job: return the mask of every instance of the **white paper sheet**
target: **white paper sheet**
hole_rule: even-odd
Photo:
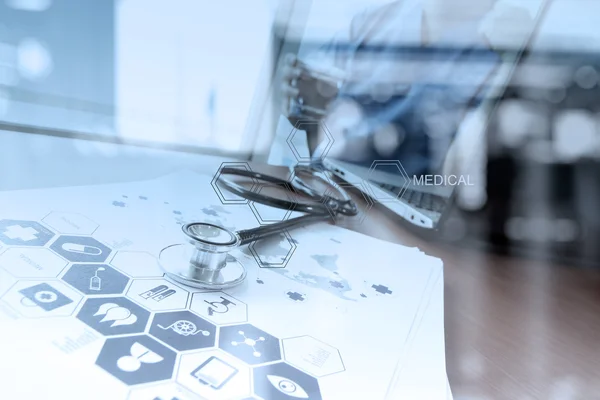
[[[299,229],[254,248],[270,264],[286,258],[285,268],[260,268],[252,252],[244,248],[233,253],[249,269],[246,283],[225,292],[203,292],[178,285],[164,278],[156,259],[161,248],[181,240],[180,223],[192,220],[204,220],[237,229],[256,226],[256,219],[248,205],[223,205],[211,187],[210,177],[185,171],[152,181],[112,185],[3,193],[0,197],[0,314],[4,340],[0,341],[0,370],[6,379],[1,389],[5,398],[82,399],[152,399],[161,396],[184,398],[237,399],[254,394],[267,399],[340,399],[357,398],[384,399],[400,360],[407,353],[414,323],[421,320],[430,294],[442,273],[441,260],[426,256],[417,249],[398,246],[325,224]],[[295,250],[288,258],[285,248]],[[443,344],[438,356],[443,361]]]

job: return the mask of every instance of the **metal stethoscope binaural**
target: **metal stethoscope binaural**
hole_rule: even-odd
[[[183,225],[182,229],[186,242],[168,246],[161,251],[159,257],[160,265],[168,277],[182,284],[197,288],[217,290],[233,287],[243,282],[246,275],[246,268],[229,252],[239,247],[306,224],[331,220],[339,216],[354,216],[358,214],[357,206],[345,190],[333,181],[327,171],[311,166],[295,166],[292,177],[289,181],[272,176],[239,168],[229,167],[222,168],[217,183],[229,191],[244,199],[276,208],[306,213],[303,215],[287,220],[236,232],[214,224],[202,222],[194,222]],[[253,190],[233,181],[227,177],[235,177],[248,179],[255,183],[262,182],[286,191],[285,196],[279,197],[261,193],[261,190]]]

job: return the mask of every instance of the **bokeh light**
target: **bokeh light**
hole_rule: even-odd
[[[24,11],[36,12],[40,12],[48,10],[52,4],[52,0],[6,0],[6,5],[14,9]]]
[[[574,75],[574,80],[577,85],[584,89],[591,89],[595,87],[598,83],[598,74],[596,70],[593,66],[583,66],[577,69]]]
[[[375,130],[373,134],[373,145],[378,154],[384,157],[388,157],[395,153],[405,138],[406,134],[404,130],[398,125],[391,124],[387,124]]]
[[[17,49],[18,70],[20,75],[24,78],[33,81],[38,81],[44,79],[52,72],[53,65],[52,57],[47,47],[37,40],[32,38],[27,38],[19,42]]]
[[[555,153],[560,160],[565,161],[575,161],[584,156],[589,156],[594,154],[597,150],[597,142],[596,129],[594,117],[590,112],[583,110],[575,110],[566,110],[559,112],[555,119],[554,130],[555,135],[553,144]]]

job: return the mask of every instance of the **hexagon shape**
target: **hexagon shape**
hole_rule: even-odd
[[[254,365],[281,360],[281,351],[279,339],[250,324],[237,325],[221,327],[219,337],[219,348],[227,352],[251,365]]]
[[[189,293],[185,290],[165,279],[135,279],[127,291],[127,297],[140,304],[152,311],[160,311],[186,309]]]
[[[264,183],[255,186],[252,191],[255,193],[277,198],[288,201],[290,203],[288,208],[285,209],[274,207],[254,201],[248,203],[259,224],[264,225],[279,222],[288,219],[292,212],[296,201],[292,190],[290,186],[286,184],[279,185],[268,183]]]
[[[291,131],[286,141],[291,150],[298,162],[303,163],[309,163],[314,159],[322,159],[327,155],[334,143],[334,138],[326,125],[322,122],[311,120],[302,120],[297,122]],[[323,141],[316,147],[315,152],[312,156],[309,154],[308,149],[301,149],[295,142],[298,133],[305,131],[308,129],[314,129],[316,126],[324,135]]]
[[[295,251],[297,246],[295,242],[287,231],[283,231],[279,235],[275,235],[250,243],[248,247],[248,250],[261,268],[285,268]]]
[[[131,390],[126,400],[174,400],[172,399],[181,400],[197,400],[198,396],[188,391],[178,384],[169,382],[156,385],[137,387]]]
[[[8,245],[29,246],[43,246],[49,242],[55,235],[54,233],[39,223],[34,221],[18,220],[12,220],[4,219],[0,221],[0,241]]]
[[[62,277],[61,279],[84,294],[91,295],[122,294],[129,283],[129,278],[108,265],[104,264],[73,264]]]
[[[301,336],[282,340],[284,359],[287,363],[315,377],[321,377],[344,371],[345,369],[341,356],[338,350],[310,336]]]
[[[1,298],[5,303],[24,317],[29,318],[60,317],[68,316],[72,314],[83,297],[75,291],[60,281],[19,281],[12,286]]]
[[[68,212],[59,212],[53,211],[41,220],[43,222],[57,232],[62,234],[85,235],[91,235],[97,229],[99,225],[84,215]]]
[[[375,160],[370,167],[367,180],[373,180],[377,181],[376,177],[380,174],[390,173],[396,175],[400,175],[405,181],[400,191],[395,196],[390,194],[384,194],[377,191],[370,187],[370,191],[372,198],[379,202],[383,203],[397,200],[402,197],[410,183],[410,178],[399,160]]]
[[[98,366],[127,385],[134,385],[161,381],[171,379],[174,373],[177,356],[175,352],[157,341],[145,335],[107,339],[96,361]]]
[[[100,263],[105,262],[112,250],[94,238],[89,236],[80,236],[62,235],[57,238],[50,246],[51,249],[66,259],[72,262],[87,263]]]
[[[229,168],[233,168],[248,172],[252,172],[252,171],[248,163],[244,162],[223,162],[211,182],[211,185],[219,198],[222,204],[248,204],[248,200],[232,193],[226,188],[221,185],[218,181],[225,168],[225,172]],[[251,183],[251,189],[257,184],[256,180],[252,178],[249,178]]]
[[[313,377],[284,362],[282,362],[258,367],[253,369],[253,383],[254,393],[262,398],[272,400],[290,400],[295,398],[315,400],[322,400],[322,397],[318,381]]]
[[[158,259],[151,254],[146,252],[132,251],[118,251],[109,262],[113,266],[122,272],[134,278],[151,277],[163,277],[164,273],[159,266]]]
[[[247,321],[247,304],[222,292],[198,292],[193,294],[190,309],[202,317],[212,322],[217,325],[239,323]]]
[[[234,357],[218,349],[213,349],[182,355],[179,366],[176,381],[193,392],[205,398],[215,400],[241,398],[250,395],[251,389],[251,377],[250,368]]]
[[[45,248],[19,247],[21,248],[10,248],[0,255],[0,267],[4,269],[16,277],[25,278],[49,278],[58,276],[61,271],[68,265],[67,261]]]
[[[330,214],[337,221],[343,220],[346,225],[350,223],[354,226],[360,225],[365,219],[368,213],[372,208],[374,204],[370,197],[364,193],[369,193],[367,186],[363,182],[350,184],[346,182],[336,182],[336,185],[346,191],[350,190],[355,191],[355,189],[359,189],[358,191],[364,204],[364,207],[358,207],[358,214],[353,216],[346,217],[342,214],[337,213],[335,205],[332,207],[328,201],[327,197],[332,197],[337,200],[340,196],[332,190],[325,192],[326,197],[323,199],[323,203]]]
[[[104,297],[100,298],[91,298],[86,300],[78,314],[77,318],[100,333],[106,336],[122,335],[126,334],[141,333],[145,331],[150,316],[150,312],[125,297]]]
[[[158,313],[154,315],[149,332],[152,336],[173,348],[180,351],[197,350],[207,348],[214,347],[216,343],[216,326],[188,310],[182,311]]]
[[[4,294],[4,293],[18,280],[4,270],[0,268],[0,295]]]

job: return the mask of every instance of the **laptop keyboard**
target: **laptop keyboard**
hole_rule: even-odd
[[[417,208],[438,213],[442,213],[447,201],[444,197],[407,188],[400,199]],[[377,185],[395,195],[396,195],[403,189],[393,185],[380,183]]]

